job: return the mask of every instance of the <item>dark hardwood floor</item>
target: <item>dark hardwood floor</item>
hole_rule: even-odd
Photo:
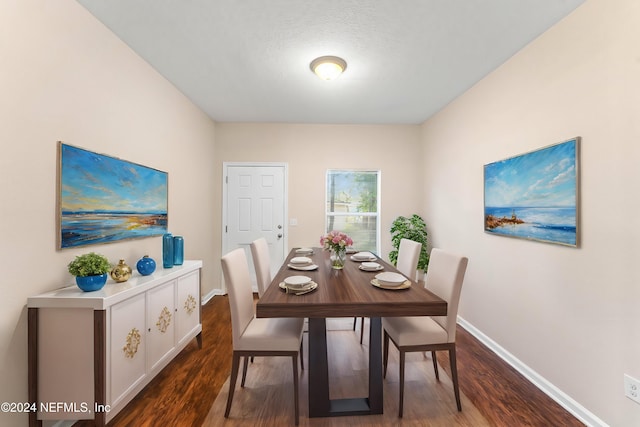
[[[111,427],[120,426],[201,426],[222,386],[230,374],[232,345],[230,312],[227,297],[217,295],[203,307],[203,346],[201,351],[194,340],[107,425]],[[487,419],[495,426],[583,426],[581,423],[458,325],[457,340],[457,354],[460,389]],[[439,365],[449,374],[449,363],[445,354],[438,354]],[[77,422],[74,427],[91,426],[93,422]]]

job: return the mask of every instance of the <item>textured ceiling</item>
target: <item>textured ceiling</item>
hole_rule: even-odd
[[[583,0],[256,0],[77,0],[214,120],[226,122],[277,122],[296,123],[413,124],[422,123],[580,5]],[[309,69],[310,60],[323,55],[337,55],[348,61],[347,70],[339,79],[327,82],[319,79]]]

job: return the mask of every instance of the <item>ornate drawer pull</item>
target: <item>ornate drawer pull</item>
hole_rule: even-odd
[[[161,312],[161,313],[156,324],[157,327],[160,332],[165,333],[169,326],[170,326],[171,320],[171,314],[167,307],[165,306]]]
[[[133,328],[128,334],[126,338],[126,344],[123,348],[124,354],[125,352],[125,357],[129,358],[133,358],[137,352],[139,346],[141,342],[141,336],[139,331],[137,328]]]
[[[190,314],[195,310],[197,303],[195,298],[190,294],[189,293],[188,297],[185,302],[184,307],[188,314]]]

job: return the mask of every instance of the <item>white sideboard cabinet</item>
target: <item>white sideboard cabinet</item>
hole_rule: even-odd
[[[98,426],[105,425],[161,370],[195,337],[201,349],[201,261],[185,261],[183,265],[168,269],[158,268],[152,275],[142,276],[135,273],[127,282],[117,283],[110,281],[99,291],[83,292],[75,285],[28,298],[28,346],[30,426],[42,425],[42,420],[70,420],[93,419]]]

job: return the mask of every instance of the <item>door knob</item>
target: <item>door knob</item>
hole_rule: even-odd
[[[280,237],[281,239],[283,235],[280,233],[276,236],[280,239]]]

